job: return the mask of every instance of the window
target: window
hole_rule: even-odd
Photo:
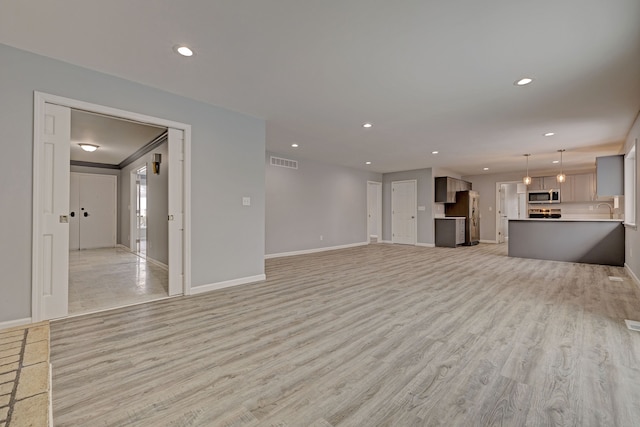
[[[624,196],[625,225],[636,226],[636,150],[637,138],[629,151],[625,156],[624,161]]]

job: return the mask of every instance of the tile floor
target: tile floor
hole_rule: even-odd
[[[33,426],[44,427],[49,425],[50,380],[49,371],[49,322],[41,322],[26,326],[0,330],[0,427],[14,427]]]
[[[160,299],[168,297],[168,273],[167,269],[136,255],[124,248],[111,248],[71,251],[69,258],[69,315],[77,315]]]

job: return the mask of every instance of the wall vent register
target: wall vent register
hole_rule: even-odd
[[[270,164],[273,166],[288,168],[294,169],[298,169],[298,162],[295,160],[288,159],[272,156],[270,158]]]

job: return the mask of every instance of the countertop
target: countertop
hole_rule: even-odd
[[[574,219],[552,218],[525,218],[523,219],[509,219],[509,221],[532,221],[553,222],[622,222],[624,221],[621,219]]]

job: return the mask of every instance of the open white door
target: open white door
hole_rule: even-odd
[[[169,215],[168,219],[169,269],[169,283],[168,290],[169,296],[177,295],[183,293],[183,284],[184,280],[183,265],[184,241],[184,196],[183,192],[184,184],[184,132],[181,130],[169,128],[168,133],[168,160],[169,166],[168,171],[169,175],[168,184],[168,209]]]
[[[69,219],[70,139],[70,131],[71,121],[70,108],[47,103],[44,103],[44,116],[37,119],[40,136],[37,141],[41,146],[35,151],[37,155],[34,159],[34,168],[38,168],[39,175],[35,184],[34,198],[39,198],[35,204],[38,208],[34,216],[36,232],[34,238],[34,258],[35,291],[41,293],[39,312],[33,315],[41,320],[63,317],[68,314],[68,277]]]

